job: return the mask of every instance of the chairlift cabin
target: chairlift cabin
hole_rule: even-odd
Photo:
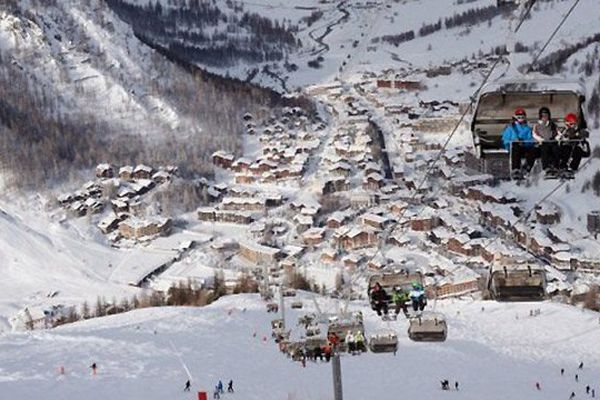
[[[347,350],[347,345],[345,342],[345,338],[348,333],[351,332],[355,335],[358,330],[362,333],[363,337],[365,332],[363,323],[358,321],[352,320],[347,321],[338,321],[330,323],[328,327],[328,331],[327,336],[330,337],[333,333],[338,337],[339,341],[339,348],[342,352]]]
[[[423,277],[420,272],[398,271],[400,272],[388,273],[377,273],[370,276],[368,283],[368,295],[371,300],[371,293],[373,286],[378,282],[386,292],[388,305],[392,304],[391,295],[394,287],[400,287],[408,292],[411,290],[413,281],[423,285]],[[377,309],[376,305],[371,301],[371,306],[373,310]]]
[[[559,126],[563,122],[565,115],[569,113],[575,113],[578,117],[578,123],[581,131],[587,128],[583,108],[585,90],[580,83],[546,78],[533,78],[529,79],[502,79],[485,85],[480,91],[471,123],[471,130],[475,152],[467,157],[467,166],[480,172],[491,174],[499,178],[508,177],[510,172],[509,163],[509,151],[503,148],[502,133],[505,127],[511,122],[515,109],[523,108],[526,112],[530,124],[538,119],[538,112],[541,107],[549,107],[553,119]]]
[[[510,266],[494,266],[491,268],[488,280],[488,289],[493,299],[500,301],[518,301],[541,300],[545,299],[546,295],[546,275],[545,270],[541,267],[533,265],[512,265]]]
[[[291,304],[291,308],[294,309],[302,309],[303,307],[303,302],[301,301],[293,301]]]
[[[443,315],[439,314],[424,314],[417,317],[411,318],[409,322],[408,335],[411,340],[416,341],[445,341],[447,336],[448,329],[446,321]]]
[[[279,308],[279,306],[277,303],[271,302],[273,303],[269,303],[266,305],[267,311],[268,312],[272,312],[277,313]]]
[[[374,353],[378,353],[391,352],[396,353],[398,346],[398,338],[395,332],[382,332],[374,335],[370,337],[368,346],[370,351]]]

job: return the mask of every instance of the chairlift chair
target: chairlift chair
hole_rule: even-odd
[[[526,264],[517,265],[497,266],[492,266],[488,279],[488,287],[491,297],[498,301],[527,301],[544,300],[546,297],[546,274],[544,268],[538,266]]]
[[[295,301],[291,303],[291,308],[294,309],[302,309],[303,307],[303,302],[301,301]]]
[[[370,276],[368,283],[368,291],[367,295],[371,300],[371,293],[373,286],[377,283],[379,283],[386,293],[388,307],[392,306],[391,293],[395,287],[400,287],[409,293],[412,288],[412,283],[416,282],[423,286],[423,275],[419,272],[398,271],[400,272],[386,273],[377,273]],[[376,304],[370,300],[371,307],[374,311],[377,309]]]
[[[370,351],[374,353],[380,353],[391,352],[396,353],[398,346],[398,338],[395,332],[383,332],[374,335],[370,337],[368,346]]]
[[[479,92],[471,123],[471,130],[474,147],[474,154],[469,153],[466,159],[467,166],[480,172],[491,174],[498,178],[505,178],[509,176],[509,151],[503,148],[502,133],[505,127],[511,122],[515,109],[524,108],[530,120],[535,119],[541,106],[550,108],[555,122],[562,123],[565,115],[569,113],[575,113],[578,117],[579,131],[583,131],[587,128],[584,112],[585,90],[579,82],[570,82],[558,79],[528,77],[521,79],[502,79],[486,84]]]
[[[440,342],[446,340],[448,329],[445,318],[440,314],[424,314],[420,316],[411,318],[409,322],[408,335],[411,340],[416,341],[425,341]]]

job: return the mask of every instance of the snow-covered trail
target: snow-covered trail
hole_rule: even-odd
[[[223,397],[251,399],[285,399],[290,398],[331,399],[331,365],[324,363],[307,363],[306,369],[281,355],[270,338],[268,326],[271,315],[266,313],[257,295],[228,296],[207,308],[173,308],[147,309],[110,317],[82,322],[50,331],[3,335],[0,339],[0,391],[6,398],[85,399],[136,399],[195,398],[194,393],[186,394],[182,392],[189,368],[194,389],[212,389],[219,379],[233,379],[237,394]],[[386,323],[376,319],[368,308],[357,303],[351,306],[365,312],[367,334],[390,327],[399,330],[400,348],[397,356],[368,354],[341,358],[345,399],[391,399],[399,397],[433,399],[564,399],[574,390],[579,395],[584,392],[585,385],[597,383],[600,376],[600,330],[597,313],[584,313],[572,307],[548,303],[526,303],[504,304],[487,302],[443,301],[438,303],[438,311],[446,312],[451,327],[446,343],[414,343],[405,338],[406,321]],[[442,392],[438,386],[441,379],[460,382],[460,391]],[[288,313],[290,327],[300,314],[294,309]],[[540,317],[529,317],[529,309],[542,308]],[[98,363],[98,375],[93,377],[89,368],[92,362]],[[575,370],[580,360],[586,362],[583,371]],[[60,365],[65,365],[66,376],[58,374]],[[562,366],[568,371],[563,378],[558,371]],[[541,382],[542,392],[535,390],[535,382]],[[579,373],[579,384],[574,381],[574,373]]]

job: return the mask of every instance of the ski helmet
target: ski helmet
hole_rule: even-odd
[[[565,123],[576,124],[577,122],[577,115],[573,113],[570,113],[566,115],[564,119]]]
[[[525,109],[520,107],[516,109],[515,108],[514,115],[517,116],[521,115],[525,116],[527,115]]]
[[[550,119],[551,115],[550,111],[548,107],[541,107],[539,110],[539,118],[541,119],[543,114],[547,114]]]

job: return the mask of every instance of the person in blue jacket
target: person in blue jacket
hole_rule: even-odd
[[[504,148],[510,152],[511,158],[511,174],[518,175],[521,170],[521,165],[524,157],[526,160],[525,172],[529,172],[532,168],[538,155],[538,150],[535,146],[535,141],[532,134],[532,130],[527,121],[526,111],[522,108],[516,108],[513,119],[505,128],[502,133],[502,140]]]
[[[413,311],[417,312],[418,310],[423,311],[427,303],[423,286],[417,282],[412,282],[412,289],[409,294],[412,302]]]

